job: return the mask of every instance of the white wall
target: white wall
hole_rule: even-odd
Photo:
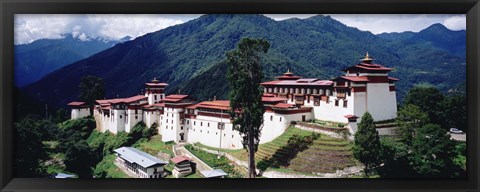
[[[165,107],[164,113],[160,128],[160,131],[162,135],[162,140],[163,142],[172,141],[178,142],[180,140],[180,136],[179,133],[184,131],[186,129],[182,130],[181,131],[181,127],[185,125],[180,125],[180,115],[179,113],[183,112],[184,109],[174,108],[169,108]]]
[[[188,136],[187,137],[189,143],[199,142],[205,145],[217,148],[221,147],[225,149],[239,149],[243,148],[240,135],[238,131],[231,129],[234,127],[230,122],[229,116],[227,115],[223,118],[205,116],[197,115],[196,118],[198,119],[185,119],[189,121],[185,123]],[[222,130],[218,129],[218,125],[221,121],[225,123],[225,129]],[[219,143],[221,139],[221,144]]]
[[[368,83],[367,86],[367,110],[372,116],[375,121],[379,121],[391,119],[395,118],[397,110],[396,95],[394,91],[392,92],[389,91],[389,83]]]
[[[138,109],[137,114],[135,114],[135,110],[129,109],[127,110],[128,116],[125,126],[125,132],[130,133],[132,128],[138,123],[142,121],[143,119],[143,113],[141,109]]]
[[[306,121],[307,121],[311,120],[313,116],[311,112],[310,113],[288,114],[290,115],[284,114],[279,114],[271,112],[265,112],[264,115],[264,122],[261,134],[260,141],[261,144],[272,141],[273,140],[285,132],[285,131],[288,127],[292,121],[302,121],[302,115],[306,115]]]
[[[316,119],[328,121],[343,122],[345,123],[349,121],[344,116],[349,114],[353,114],[354,106],[354,99],[353,94],[350,96],[346,95],[346,99],[348,102],[346,109],[344,106],[344,99],[340,99],[338,103],[338,106],[335,106],[335,101],[337,97],[333,96],[329,96],[329,103],[326,102],[321,100],[320,102],[320,106],[314,106],[313,112],[315,120]]]
[[[72,108],[71,113],[71,119],[77,119],[89,116],[90,114],[90,108],[83,108],[75,109],[77,108]]]

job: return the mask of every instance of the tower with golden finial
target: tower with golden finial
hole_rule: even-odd
[[[364,63],[371,64],[374,59],[370,57],[368,52],[366,52],[365,58],[361,59],[362,63]]]

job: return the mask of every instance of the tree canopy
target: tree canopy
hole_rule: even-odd
[[[262,53],[266,53],[271,46],[265,39],[255,39],[243,38],[238,44],[237,49],[231,51],[226,53],[228,65],[229,64],[227,76],[230,86],[229,98],[231,110],[230,115],[234,119],[233,123],[235,128],[239,132],[243,139],[242,140],[243,146],[249,151],[249,177],[253,178],[256,174],[255,171],[254,154],[258,147],[263,120],[264,109],[262,101],[262,92],[260,88],[260,84],[263,77],[262,66],[260,62],[260,57]]]
[[[381,148],[380,139],[377,131],[376,130],[374,122],[372,117],[370,113],[366,112],[362,117],[361,121],[358,125],[358,129],[355,135],[353,151],[354,158],[355,157],[365,165],[365,174],[368,175],[371,169],[379,165],[380,163]]]
[[[429,122],[429,118],[428,114],[422,111],[418,106],[412,104],[408,104],[404,106],[397,113],[397,117],[396,122],[399,128],[397,131],[397,133],[399,137],[402,141],[408,145],[411,145],[413,139],[415,135],[416,130]]]
[[[80,99],[87,103],[92,108],[95,103],[95,100],[102,99],[104,99],[105,95],[105,89],[103,79],[99,77],[93,76],[86,76],[81,79],[81,81],[79,86],[80,92],[80,96],[79,94]],[[90,115],[93,115],[93,110],[90,110]]]

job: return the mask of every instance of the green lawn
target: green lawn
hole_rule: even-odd
[[[151,138],[147,140],[148,139],[143,139],[134,144],[133,147],[135,147],[152,155],[155,156],[159,153],[158,152],[166,153],[171,155],[171,157],[175,157],[174,156],[172,149],[173,144],[172,142],[168,142],[166,143],[161,141],[161,135],[156,135]]]
[[[191,145],[187,145],[184,147],[194,155],[203,161],[211,167],[215,169],[221,169],[230,175],[228,176],[231,177],[236,178],[240,178],[244,177],[241,172],[239,172],[235,166],[230,164],[230,161],[225,157],[221,156],[220,158],[215,154],[209,153],[200,149],[195,148]]]
[[[130,177],[114,164],[115,156],[114,154],[110,154],[110,155],[105,156],[103,160],[96,166],[103,166],[104,169],[107,173],[107,178],[130,178]]]

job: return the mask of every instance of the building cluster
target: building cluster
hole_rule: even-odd
[[[397,110],[395,86],[394,82],[398,80],[387,75],[393,69],[377,64],[373,64],[371,59],[368,55],[358,64],[344,69],[345,75],[331,80],[322,80],[314,78],[303,78],[288,71],[273,81],[261,83],[264,89],[262,100],[265,108],[264,121],[260,141],[262,143],[271,141],[282,134],[293,121],[308,121],[314,119],[347,123],[351,133],[355,133],[357,119],[368,111],[376,122],[395,118]],[[159,82],[155,79],[145,84],[146,90],[145,95],[139,95],[127,98],[122,98],[103,100],[96,100],[97,104],[93,110],[98,129],[103,132],[108,131],[115,134],[119,132],[130,132],[134,125],[142,121],[149,127],[156,125],[164,141],[200,143],[211,147],[231,149],[243,148],[239,132],[233,129],[232,121],[229,114],[230,109],[229,100],[217,100],[198,102],[188,95],[165,95],[164,91],[168,84]],[[83,102],[73,102],[68,105],[72,107],[72,119],[88,116],[91,111]]]

